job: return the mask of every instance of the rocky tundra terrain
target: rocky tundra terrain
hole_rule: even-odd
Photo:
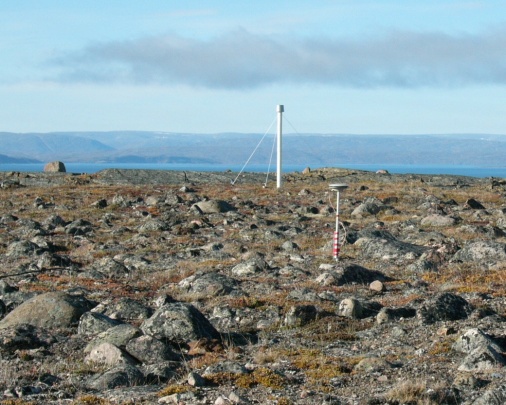
[[[214,173],[107,170],[93,175],[0,172],[0,404],[452,404],[497,405],[506,403],[506,180],[449,176],[396,175],[336,169],[322,169],[284,175],[281,191],[272,184],[263,188],[264,175],[246,173],[232,186],[235,173]],[[335,214],[335,194],[328,189],[330,183],[346,183],[350,187],[341,194],[340,213],[346,229],[346,242],[336,263],[331,256]]]

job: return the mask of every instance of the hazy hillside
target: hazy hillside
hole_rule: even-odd
[[[0,154],[0,164],[9,164],[28,163],[41,163],[40,161],[33,159],[15,158]]]
[[[157,162],[161,163],[184,162],[230,164],[241,164],[245,162],[257,146],[263,135],[257,134],[223,133],[219,134],[190,134],[136,131],[118,131],[114,132],[71,132],[18,134],[4,132],[0,134],[0,152],[6,157],[0,158],[0,163],[8,159],[31,159],[41,161],[60,160],[66,162],[134,162],[138,163]],[[285,164],[312,164],[337,165],[341,163],[416,164],[439,164],[503,166],[506,153],[506,136],[477,134],[455,135],[357,135],[335,134],[286,134],[283,138],[283,155]],[[268,163],[273,148],[274,134],[265,137],[252,158],[251,163]]]

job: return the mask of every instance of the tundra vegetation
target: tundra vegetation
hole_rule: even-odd
[[[322,169],[284,175],[282,188],[262,187],[265,175],[245,174],[232,186],[233,173],[183,173],[110,170],[91,175],[60,173],[0,173],[0,404],[393,404],[503,404],[506,400],[505,369],[506,233],[506,180],[451,176],[397,175],[338,169]],[[350,187],[341,194],[340,215],[348,232],[338,262],[332,259],[332,238],[335,221],[335,194],[328,189],[330,183],[346,183]]]

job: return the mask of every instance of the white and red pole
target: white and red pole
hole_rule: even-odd
[[[341,247],[340,240],[339,222],[340,200],[340,192],[348,187],[347,185],[343,184],[331,184],[330,187],[331,190],[336,191],[336,210],[335,229],[333,237],[333,257],[337,262]]]

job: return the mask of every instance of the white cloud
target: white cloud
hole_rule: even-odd
[[[282,83],[309,84],[313,83],[328,84],[350,87],[436,87],[447,86],[454,87],[477,84],[506,84],[506,31],[500,30],[478,34],[453,35],[437,32],[392,31],[378,36],[359,39],[335,39],[327,38],[293,39],[256,35],[244,30],[237,30],[207,41],[184,38],[174,35],[148,37],[130,41],[93,44],[82,50],[63,54],[52,61],[58,72],[54,79],[58,81],[151,84],[182,84],[206,88],[243,89]]]

